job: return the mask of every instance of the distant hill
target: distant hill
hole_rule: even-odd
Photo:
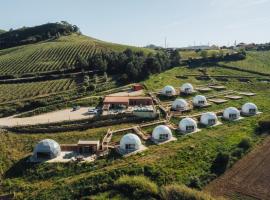
[[[0,34],[2,34],[6,32],[5,30],[0,29]]]
[[[40,42],[39,43],[31,44],[0,50],[0,75],[19,75],[28,73],[32,73],[45,72],[57,70],[64,68],[64,62],[71,66],[75,64],[78,55],[79,55],[86,59],[91,55],[97,52],[114,51],[122,51],[128,48],[135,50],[141,50],[145,52],[152,52],[153,50],[149,49],[133,47],[105,42],[100,40],[78,34],[73,34],[66,36],[62,36],[58,39]]]
[[[50,39],[54,39],[58,38],[62,35],[70,35],[68,34],[79,32],[79,28],[75,25],[70,24],[66,22],[63,22],[59,23],[49,23],[38,26],[30,27],[25,27],[18,29],[5,32],[0,35],[0,49],[8,48],[17,46],[22,45],[34,43]]]

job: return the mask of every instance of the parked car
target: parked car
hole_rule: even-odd
[[[97,114],[98,112],[98,110],[97,109],[89,108],[88,111],[89,114]]]
[[[73,111],[79,110],[80,108],[80,106],[73,106]]]

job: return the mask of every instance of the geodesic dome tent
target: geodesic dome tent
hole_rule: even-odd
[[[136,135],[132,133],[129,133],[125,135],[121,138],[120,143],[120,151],[124,153],[127,153],[135,151],[140,149],[140,147],[142,144],[140,138]]]
[[[256,115],[258,111],[258,110],[257,106],[253,103],[246,103],[242,106],[241,110],[242,114],[249,116],[254,115]]]
[[[180,89],[181,93],[188,94],[190,94],[194,92],[194,90],[192,84],[188,83],[184,83],[181,87]]]
[[[217,122],[217,117],[215,113],[211,112],[206,112],[208,113],[203,113],[201,116],[200,121],[203,125],[210,126],[215,125]]]
[[[172,137],[172,133],[169,127],[168,127],[164,125],[160,125],[156,127],[155,127],[152,133],[152,139],[155,141],[160,142],[170,140]]]
[[[179,110],[177,111],[181,110],[185,110],[188,109],[188,102],[187,104],[186,100],[182,99],[176,99],[172,104],[172,109],[175,110]]]
[[[185,133],[189,133],[193,132],[197,130],[197,124],[195,120],[191,118],[186,118],[182,119],[179,123],[179,127],[180,131]]]
[[[172,96],[176,95],[176,91],[174,87],[169,85],[165,86],[162,90],[161,93],[166,96]]]
[[[230,108],[226,108],[223,113],[223,118],[229,120],[234,120],[239,119],[240,115],[240,112],[237,108],[233,107],[228,107]]]
[[[51,139],[46,139],[41,141],[35,146],[33,156],[36,159],[51,159],[55,158],[61,154],[61,149],[59,144],[55,141]]]
[[[193,99],[193,105],[195,106],[199,106],[197,107],[203,106],[207,104],[207,100],[205,96],[201,95],[196,95]]]

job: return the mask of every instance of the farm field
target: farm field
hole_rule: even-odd
[[[30,98],[38,97],[40,96],[53,94],[65,91],[72,90],[77,88],[76,82],[72,79],[61,79],[57,80],[53,80],[37,82],[28,83],[10,84],[0,84],[0,104],[5,104],[10,102],[11,101],[17,101]]]
[[[269,189],[270,181],[270,171],[268,170],[270,167],[270,139],[268,136],[265,140],[262,145],[257,148],[235,164],[234,166],[223,175],[208,185],[205,190],[216,196],[225,196],[229,198],[236,199],[270,199],[270,193]]]
[[[98,52],[105,51],[121,51],[125,50],[128,46],[109,43],[98,40],[85,36],[73,34],[74,35],[60,37],[59,39],[51,41],[41,42],[40,43],[10,48],[8,49],[0,50],[0,75],[20,75],[28,73],[45,72],[63,69],[64,62],[67,62],[71,67],[75,64],[77,56],[79,55],[86,59],[91,55]],[[144,49],[140,49],[147,52],[151,52],[153,50]],[[139,48],[132,47],[135,49],[139,49]]]
[[[250,70],[251,71],[265,73],[270,75],[270,55],[270,51],[248,51],[247,54],[246,59],[240,61],[232,62],[225,62],[221,63],[224,64],[228,66],[231,66],[236,67],[240,69]]]
[[[185,136],[175,134],[177,141],[158,146],[151,144],[147,144],[148,150],[136,155],[125,158],[121,158],[113,153],[107,158],[98,160],[94,163],[84,164],[79,164],[71,163],[67,165],[59,164],[51,164],[45,163],[33,166],[23,166],[21,160],[26,158],[31,153],[36,142],[45,138],[49,138],[54,139],[60,143],[70,143],[79,139],[98,138],[102,137],[106,133],[107,128],[116,129],[136,125],[134,124],[121,124],[113,126],[91,129],[83,131],[43,134],[23,134],[19,135],[11,133],[1,133],[1,138],[5,138],[0,143],[4,152],[0,157],[5,163],[1,170],[5,176],[3,179],[3,188],[1,192],[5,193],[14,191],[19,198],[36,199],[49,198],[54,199],[57,195],[68,199],[73,198],[92,195],[102,192],[106,192],[106,188],[116,179],[123,174],[136,175],[144,175],[149,177],[159,185],[165,185],[172,182],[188,184],[197,178],[201,186],[205,186],[210,181],[216,177],[210,170],[212,163],[219,151],[231,153],[235,151],[240,141],[244,138],[249,138],[253,145],[260,143],[265,137],[255,133],[258,120],[264,119],[269,116],[269,108],[268,101],[264,100],[270,98],[270,85],[267,83],[260,83],[255,81],[250,83],[244,83],[237,81],[230,81],[228,82],[219,82],[227,87],[228,90],[241,90],[245,91],[256,92],[256,96],[236,101],[230,101],[226,104],[217,106],[209,107],[210,111],[231,106],[239,106],[247,101],[251,101],[257,104],[262,114],[252,117],[247,117],[242,120],[232,123],[223,121],[223,125],[211,128],[207,128],[193,135]],[[205,85],[216,80],[204,81],[192,77],[185,79],[180,79],[175,76],[187,73],[198,73],[197,69],[191,69],[183,67],[178,67],[167,71],[158,75],[152,75],[149,79],[144,82],[149,90],[157,90],[168,84],[179,87],[183,82],[190,82],[196,85]],[[11,142],[15,144],[11,151],[6,144]],[[237,71],[225,69],[228,73],[237,74]],[[113,140],[116,142],[121,138],[117,135]],[[145,129],[148,133],[152,130]],[[261,88],[258,92],[257,88]],[[232,158],[232,162],[236,158]]]

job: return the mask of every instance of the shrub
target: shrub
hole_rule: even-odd
[[[151,199],[157,196],[158,194],[158,189],[157,185],[146,177],[144,176],[122,176],[116,181],[115,181],[114,185],[115,189],[121,192],[122,194],[122,192],[132,199]]]
[[[243,138],[238,145],[238,147],[244,150],[245,151],[247,151],[251,146],[251,142],[250,138]]]
[[[189,188],[183,185],[170,185],[163,187],[161,191],[161,198],[165,200],[215,200],[211,196],[205,193]]]
[[[230,159],[230,155],[227,153],[219,152],[221,153],[218,153],[211,167],[211,172],[216,174],[219,175],[225,172],[228,166],[229,161]]]
[[[232,152],[231,156],[232,154],[232,157],[239,158],[241,158],[244,152],[242,148],[237,148]]]

